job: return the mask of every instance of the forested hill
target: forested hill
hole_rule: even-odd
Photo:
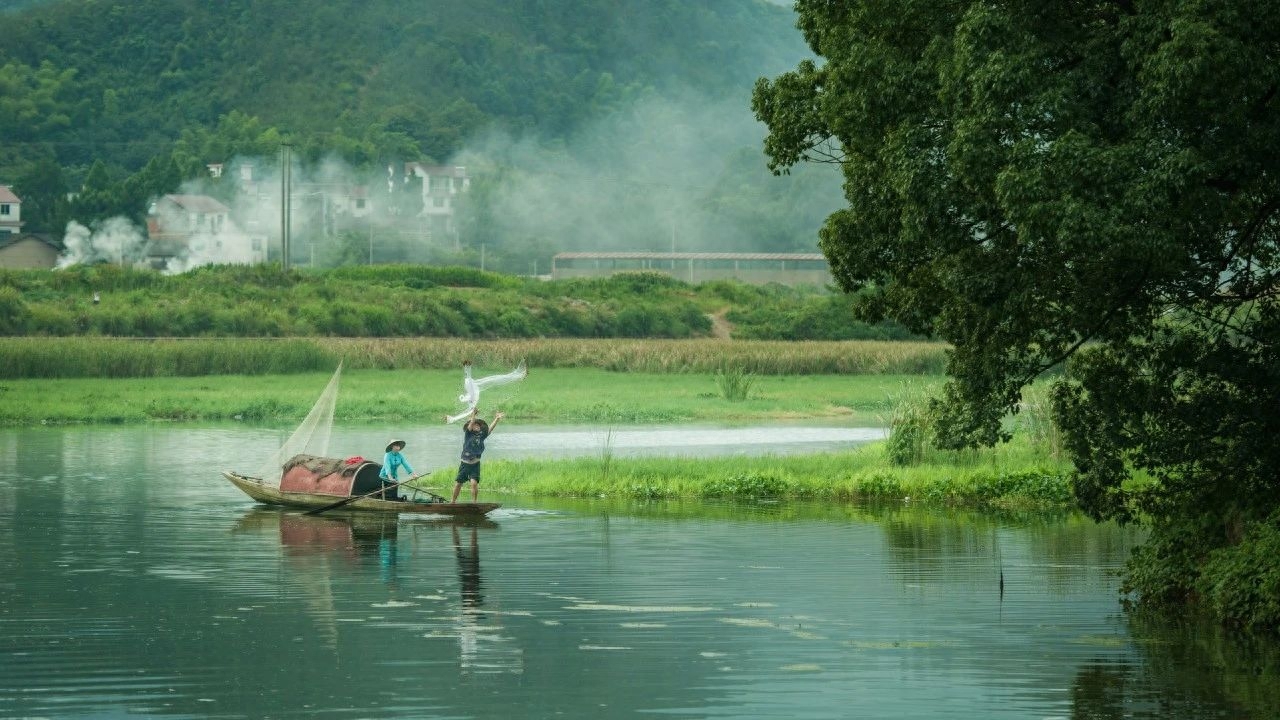
[[[192,127],[212,128],[232,110],[253,117],[322,151],[335,149],[352,162],[371,161],[381,152],[446,159],[481,128],[491,126],[561,138],[597,114],[621,107],[640,93],[692,91],[711,97],[738,96],[745,107],[754,79],[790,68],[806,52],[789,9],[758,0],[255,0],[52,0],[45,2],[8,2],[0,45],[0,171],[16,170],[40,157],[72,169],[100,160],[116,168],[136,170]]]

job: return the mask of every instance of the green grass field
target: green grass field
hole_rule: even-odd
[[[702,421],[753,421],[814,418],[837,418],[868,425],[885,425],[896,396],[909,388],[933,389],[943,382],[939,376],[863,375],[752,376],[746,400],[725,400],[714,374],[668,374],[613,372],[592,368],[532,368],[525,382],[492,390],[481,397],[482,411],[504,410],[513,419],[551,423],[596,422],[627,423],[672,423]],[[46,424],[142,423],[151,421],[262,420],[289,422],[304,417],[330,378],[328,374],[308,373],[293,375],[169,377],[105,379],[0,380],[0,424],[11,426]],[[442,414],[455,411],[463,380],[459,370],[345,370],[335,416],[339,421],[435,422]],[[509,370],[496,366],[477,373]]]
[[[978,506],[1004,510],[1063,509],[1072,504],[1068,467],[1020,434],[1013,442],[990,450],[957,452],[933,452],[920,462],[906,466],[894,465],[886,456],[883,443],[873,443],[851,451],[779,456],[691,458],[614,458],[605,447],[598,456],[561,460],[486,461],[485,489],[541,496],[572,497],[609,497],[654,500],[686,498],[774,500],[801,499],[844,502],[871,500],[936,505]],[[427,477],[423,483],[436,488],[451,488],[453,469],[443,469]]]
[[[1014,442],[994,449],[952,452],[926,449],[909,463],[891,461],[882,442],[845,452],[744,458],[615,458],[606,446],[594,457],[560,460],[487,461],[485,491],[568,497],[610,497],[652,500],[689,499],[817,499],[833,501],[871,500],[1012,510],[1071,507],[1070,467],[1061,460],[1054,434],[1044,431],[1043,413],[1027,411],[1017,417]],[[934,375],[747,375],[745,400],[727,399],[722,376],[711,373],[667,373],[615,372],[597,368],[533,368],[524,382],[490,390],[480,398],[485,414],[501,409],[516,422],[630,424],[720,423],[831,419],[854,425],[887,426],[904,406],[936,391],[945,378]],[[239,420],[290,423],[302,420],[328,381],[328,372],[285,375],[224,375],[104,379],[0,380],[0,424],[10,426]],[[334,418],[342,422],[432,423],[455,409],[462,378],[459,370],[385,369],[345,370]],[[443,469],[426,480],[429,485],[451,487],[449,471]],[[479,375],[510,368],[480,368]]]

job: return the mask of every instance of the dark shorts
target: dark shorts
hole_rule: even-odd
[[[472,463],[461,462],[458,471],[455,483],[463,483],[469,480],[480,483],[480,462]]]
[[[394,487],[387,489],[389,485],[394,485],[397,481],[386,478],[380,478],[382,488],[384,488],[383,493],[379,494],[377,497],[381,499],[386,499],[393,500],[398,499],[398,487]]]

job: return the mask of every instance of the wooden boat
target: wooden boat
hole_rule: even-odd
[[[341,512],[351,510],[397,513],[434,514],[458,517],[481,517],[502,506],[496,503],[464,503],[430,502],[408,498],[401,500],[391,500],[368,497],[355,500],[332,512]],[[234,485],[258,502],[267,504],[308,509],[323,507],[352,494],[336,494],[329,492],[313,492],[282,489],[255,478],[224,470],[223,475]],[[377,463],[368,463],[377,469]]]
[[[281,472],[278,484],[232,471],[223,471],[224,476],[253,499],[266,504],[311,509],[322,508],[348,498],[359,498],[333,509],[385,512],[446,515],[458,517],[482,517],[501,505],[494,503],[450,503],[430,493],[425,493],[428,499],[418,499],[420,491],[412,491],[409,498],[401,498],[396,488],[384,489],[379,476],[382,465],[357,456],[344,459],[307,454],[303,450],[312,446],[313,435],[323,438],[312,452],[325,453],[342,369],[340,364],[322,394],[293,435],[259,473],[264,475]]]

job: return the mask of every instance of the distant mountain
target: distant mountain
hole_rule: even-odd
[[[0,0],[2,10],[22,10],[7,17],[0,47],[0,67],[20,93],[8,113],[0,100],[0,133],[20,143],[52,143],[62,164],[86,166],[95,159],[134,170],[187,128],[214,126],[222,116],[238,110],[286,133],[339,135],[357,139],[389,135],[414,142],[423,154],[445,159],[481,127],[495,125],[511,131],[564,137],[598,114],[622,107],[643,92],[694,91],[712,97],[736,97],[746,106],[753,80],[791,67],[806,54],[789,9],[761,0],[439,0],[429,3],[406,0],[100,0],[46,1]],[[44,120],[24,126],[28,108]],[[18,158],[0,157],[1,166]]]
[[[463,164],[475,178],[454,248],[518,273],[547,267],[552,254],[564,250],[814,252],[819,224],[841,203],[840,179],[833,167],[797,168],[785,179],[769,174],[761,148],[765,130],[751,115],[750,96],[755,80],[789,70],[809,54],[788,7],[764,0],[148,0],[1,0],[9,8],[0,42],[0,178],[23,192],[28,227],[60,233],[71,218],[85,225],[118,215],[139,219],[151,198],[208,174],[205,165],[252,157],[270,175],[282,144],[292,143],[303,173],[338,164],[343,182],[386,184],[387,168],[407,159]]]

